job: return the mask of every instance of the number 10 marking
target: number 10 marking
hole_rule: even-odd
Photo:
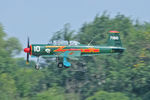
[[[40,52],[40,46],[34,46],[34,52]]]

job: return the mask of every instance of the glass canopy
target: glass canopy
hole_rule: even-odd
[[[50,41],[49,44],[52,45],[68,45],[73,46],[81,44],[77,41],[71,41],[59,40],[52,40],[54,41]]]

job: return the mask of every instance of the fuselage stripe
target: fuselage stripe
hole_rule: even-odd
[[[55,52],[59,52],[72,51],[77,51],[86,52],[90,52],[88,53],[92,52],[97,53],[95,52],[100,52],[100,49],[93,48],[83,49],[73,49],[75,48],[67,49],[63,49],[67,46],[46,46],[46,48],[57,48],[57,49],[53,51]]]

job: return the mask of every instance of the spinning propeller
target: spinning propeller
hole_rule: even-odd
[[[26,64],[29,64],[29,55],[31,50],[30,47],[30,42],[29,44],[30,41],[28,36],[27,43],[27,48],[24,49],[24,52],[28,54],[27,55]]]

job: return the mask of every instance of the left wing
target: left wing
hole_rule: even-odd
[[[72,57],[81,56],[81,51],[66,51],[62,53],[59,53],[61,54],[57,56],[66,57]]]

